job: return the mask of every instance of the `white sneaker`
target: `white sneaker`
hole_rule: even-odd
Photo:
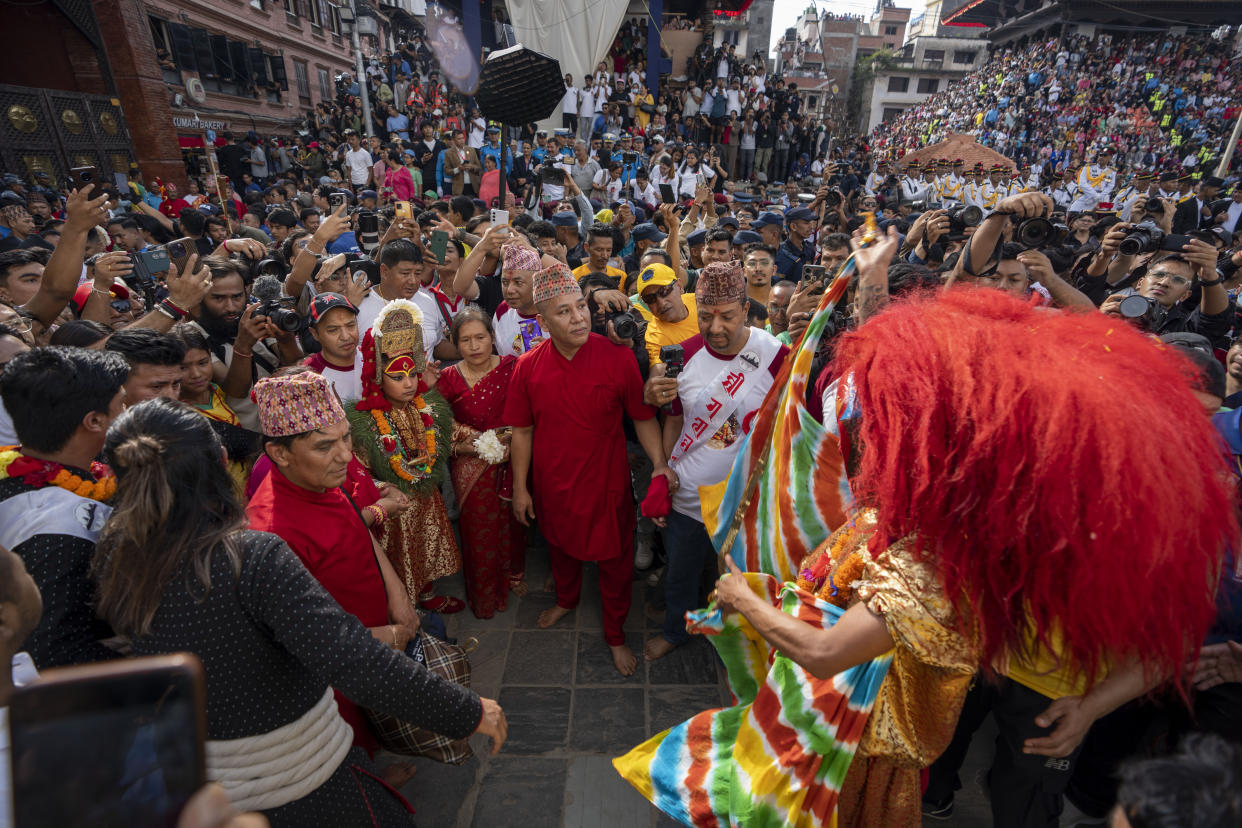
[[[653,561],[653,552],[651,538],[640,538],[637,541],[635,557],[635,568],[641,570],[645,570],[649,568]]]

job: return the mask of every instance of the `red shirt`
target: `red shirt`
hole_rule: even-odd
[[[623,414],[637,421],[652,419],[655,411],[642,402],[642,380],[633,353],[593,333],[570,361],[565,358],[548,339],[518,359],[506,398],[504,421],[515,427],[534,427],[531,472],[532,496],[542,532],[550,544],[580,560],[609,560],[620,554],[632,554],[630,547],[635,520],[634,503],[622,421]]]
[[[372,544],[370,532],[340,488],[320,493],[293,484],[275,467],[259,485],[247,507],[250,528],[278,535],[285,541],[313,575],[347,612],[355,616],[368,628],[388,624],[387,593]]]
[[[320,494],[293,484],[271,462],[266,455],[262,455],[254,470],[261,475],[246,511],[251,529],[273,533],[283,539],[311,573],[346,612],[353,614],[368,628],[389,624],[386,590],[367,527],[340,487]],[[379,745],[369,730],[364,712],[338,691],[334,691],[338,709],[355,733],[354,743],[372,754]],[[349,478],[344,486],[362,509],[379,496],[369,476],[357,460],[351,460]],[[265,474],[259,467],[265,460],[267,465]],[[360,486],[359,473],[365,480],[365,486]]]
[[[180,211],[189,208],[190,205],[182,198],[178,198],[174,200],[165,199],[159,206],[159,211],[164,215],[175,220],[180,218]]]

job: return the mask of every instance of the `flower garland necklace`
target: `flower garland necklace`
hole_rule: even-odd
[[[853,593],[853,584],[861,577],[865,564],[863,553],[864,547],[855,548],[863,537],[863,529],[852,518],[846,526],[837,531],[829,549],[819,555],[817,560],[812,561],[810,555],[803,563],[797,579],[797,587],[813,593],[819,598],[842,608],[847,608]]]
[[[40,489],[51,484],[82,497],[101,502],[106,501],[112,497],[117,487],[117,480],[105,464],[93,461],[90,467],[94,480],[85,480],[71,472],[61,464],[51,461],[32,458],[21,454],[18,447],[12,446],[0,449],[0,479],[19,478],[29,485]]]
[[[389,463],[392,470],[400,479],[409,482],[416,482],[417,478],[406,468],[409,460],[410,444],[415,436],[411,434],[401,433],[400,439],[393,435],[392,426],[389,421],[389,413],[376,408],[370,412],[380,434],[381,445],[389,456]],[[426,452],[426,461],[413,466],[423,479],[431,475],[436,455],[436,440],[435,427],[430,408],[421,395],[413,400],[412,407],[419,415],[424,429],[423,440]],[[398,432],[406,432],[401,423],[397,423]]]

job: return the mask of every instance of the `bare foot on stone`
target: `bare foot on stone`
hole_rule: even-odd
[[[675,649],[677,645],[668,642],[661,634],[648,640],[644,647],[644,652],[645,660],[649,662],[655,661],[663,657]]]
[[[625,644],[616,646],[610,646],[614,664],[620,673],[624,676],[629,676],[633,675],[637,667],[638,663],[633,651]]]
[[[554,625],[562,618],[572,612],[572,609],[555,606],[540,613],[537,620],[537,626],[540,628],[548,628]]]

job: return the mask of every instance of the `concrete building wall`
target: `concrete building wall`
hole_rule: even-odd
[[[878,74],[874,80],[864,125],[869,132],[885,120],[886,116],[905,110],[946,89],[949,85],[984,63],[987,58],[987,42],[977,38],[929,37],[916,37],[905,45],[909,55],[901,57],[897,66],[885,73]]]

